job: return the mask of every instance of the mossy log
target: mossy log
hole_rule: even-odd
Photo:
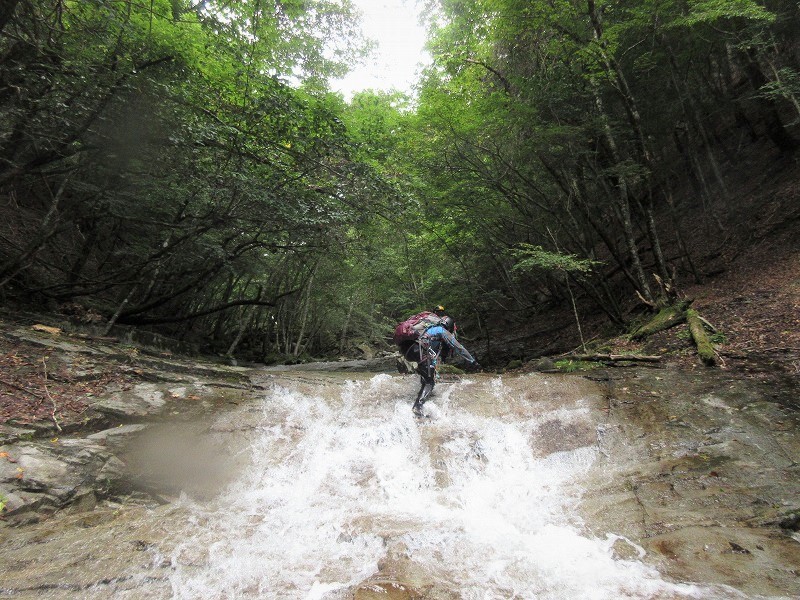
[[[664,308],[649,321],[631,334],[631,340],[640,340],[659,332],[670,328],[685,322],[687,309],[692,301],[683,301]]]
[[[703,321],[697,312],[689,308],[686,312],[686,317],[691,336],[697,348],[697,351],[703,363],[708,366],[712,366],[716,364],[717,356],[712,344],[705,330]]]

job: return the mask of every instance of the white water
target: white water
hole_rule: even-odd
[[[535,402],[525,384],[509,389],[497,379],[438,386],[433,400],[426,406],[430,419],[414,419],[409,406],[417,385],[410,379],[382,375],[337,387],[294,386],[306,391],[279,387],[264,400],[263,413],[252,447],[252,462],[243,478],[211,505],[184,503],[192,516],[187,538],[179,544],[173,556],[172,594],[177,598],[351,599],[357,585],[377,575],[403,582],[431,599],[586,599],[711,597],[709,589],[665,582],[654,569],[637,560],[615,559],[612,546],[618,537],[595,538],[586,533],[577,512],[584,476],[601,457],[595,445],[546,454],[537,445],[537,430],[543,422],[556,417],[562,422],[588,420],[589,408],[579,399],[561,407]],[[514,407],[497,415],[493,402]]]

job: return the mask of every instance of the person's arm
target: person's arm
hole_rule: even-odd
[[[469,352],[455,337],[452,333],[443,328],[440,334],[444,342],[470,363],[475,363],[477,362],[473,356]]]

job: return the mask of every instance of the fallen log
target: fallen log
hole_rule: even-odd
[[[687,300],[665,307],[649,321],[631,334],[631,340],[640,340],[651,335],[678,325],[686,321],[686,311],[692,300]]]
[[[714,366],[717,361],[717,354],[705,330],[703,320],[695,310],[691,309],[686,309],[686,317],[690,333],[697,349],[697,352],[704,364],[708,366]]]
[[[625,361],[636,362],[660,362],[661,356],[651,355],[619,354],[584,354],[582,355],[571,355],[566,357],[567,359],[591,362],[621,362]]]

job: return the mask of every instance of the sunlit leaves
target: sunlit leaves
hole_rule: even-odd
[[[237,3],[226,0],[212,0],[203,4],[203,18],[215,23],[214,28],[232,43],[239,46],[242,64],[258,73],[305,82],[317,87],[323,86],[328,77],[343,76],[349,63],[359,54],[364,43],[352,23],[356,21],[356,15],[350,0],[281,1],[277,0],[243,0]]]
[[[743,19],[768,23],[774,21],[775,16],[753,0],[689,0],[684,13],[673,20],[672,25],[676,27],[686,26],[690,27],[702,23],[710,24],[720,20]]]

